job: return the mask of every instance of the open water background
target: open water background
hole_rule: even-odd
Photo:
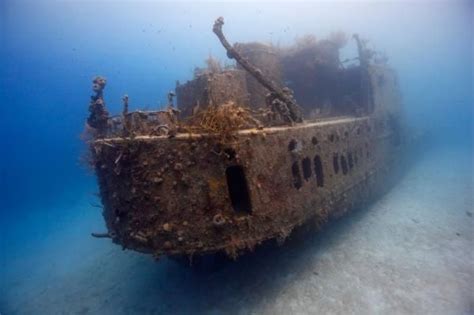
[[[472,259],[472,215],[472,192],[473,52],[473,5],[471,1],[424,1],[248,2],[34,1],[4,1],[0,3],[0,132],[2,136],[0,162],[0,314],[41,314],[242,313],[311,313],[318,310],[335,313],[349,311],[376,313],[383,311],[401,313],[423,311],[472,312],[472,288],[463,281],[473,280]],[[305,283],[307,267],[321,262],[320,255],[333,253],[330,265],[341,272],[348,269],[333,251],[348,254],[350,249],[321,245],[321,238],[285,253],[258,256],[261,263],[248,258],[241,265],[266,274],[264,279],[252,273],[257,285],[234,265],[212,277],[192,274],[165,260],[154,264],[151,258],[132,252],[123,253],[113,244],[89,238],[89,232],[103,230],[103,223],[94,193],[98,191],[93,173],[80,162],[86,148],[80,137],[86,119],[92,78],[99,74],[108,78],[105,94],[108,109],[114,114],[121,112],[121,95],[129,94],[132,109],[159,108],[166,104],[166,93],[174,88],[176,80],[183,82],[192,78],[194,66],[202,66],[209,54],[230,64],[211,28],[218,15],[225,18],[224,32],[231,42],[264,41],[284,45],[309,32],[321,38],[336,30],[359,34],[389,56],[389,63],[398,71],[408,123],[413,130],[426,132],[428,145],[417,166],[379,208],[388,207],[400,215],[375,219],[373,223],[400,220],[399,229],[411,213],[401,211],[411,207],[430,223],[429,227],[452,228],[453,233],[460,229],[464,241],[425,253],[436,262],[444,262],[443,267],[434,266],[432,278],[445,281],[450,290],[438,296],[439,291],[430,291],[428,283],[439,289],[443,284],[417,275],[413,270],[399,271],[406,262],[393,263],[400,279],[412,277],[425,295],[405,298],[394,291],[363,295],[388,280],[382,276],[373,279],[373,287],[362,281],[359,299],[344,301],[344,294],[329,289],[339,281],[352,281],[327,272],[324,281]],[[351,235],[368,235],[359,229],[369,217],[347,219],[324,235],[343,234],[350,228]],[[387,234],[374,230],[372,239],[395,239],[408,246],[403,235],[416,235],[420,229],[395,231]],[[389,243],[374,244],[380,255],[393,256]],[[425,244],[442,243],[443,235],[432,232]],[[310,255],[308,265],[291,263],[291,254],[300,259]],[[282,260],[271,270],[256,268],[262,264],[273,264],[275,258]],[[400,280],[391,286],[402,291],[411,285]],[[373,262],[375,257],[362,257],[355,265]],[[221,282],[234,283],[222,291],[232,296],[221,296]],[[314,291],[315,282],[326,295],[324,299]],[[421,240],[410,245],[413,250],[423,247]],[[122,274],[128,274],[127,282],[116,283]],[[459,212],[459,220],[446,219]],[[447,272],[453,272],[450,279],[441,278]],[[248,290],[255,290],[256,297],[249,297]],[[350,46],[346,52],[349,56],[354,50]]]

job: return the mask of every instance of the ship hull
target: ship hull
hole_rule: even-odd
[[[238,131],[234,140],[224,142],[214,136],[201,134],[179,134],[172,138],[161,136],[139,136],[132,138],[121,137],[97,140],[92,145],[104,210],[103,214],[111,237],[125,248],[161,255],[188,255],[213,253],[223,251],[233,258],[269,239],[284,240],[296,227],[313,222],[316,230],[329,220],[365,203],[384,190],[400,161],[396,161],[401,149],[399,132],[387,117],[380,116],[344,117],[290,126]]]

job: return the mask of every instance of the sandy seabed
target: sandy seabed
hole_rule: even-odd
[[[149,256],[123,250],[107,240],[99,240],[89,237],[90,231],[104,231],[102,219],[97,208],[92,208],[87,201],[80,201],[61,215],[47,215],[39,209],[24,219],[22,226],[7,226],[2,247],[0,278],[0,311],[1,315],[14,314],[347,314],[467,314],[474,312],[474,272],[472,152],[466,149],[448,148],[427,152],[411,166],[397,186],[367,209],[361,209],[334,223],[318,234],[290,240],[280,248],[264,248],[233,263],[228,263],[213,271],[192,269],[165,259],[156,262]]]

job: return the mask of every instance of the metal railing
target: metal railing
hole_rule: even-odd
[[[177,125],[177,114],[172,110],[164,110],[160,111],[137,111],[128,113],[125,115],[119,115],[108,117],[108,125],[106,135],[108,137],[116,137],[142,135],[168,135],[170,131],[176,129]]]

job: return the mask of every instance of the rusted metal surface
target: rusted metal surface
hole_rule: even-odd
[[[218,133],[190,131],[179,121],[175,110],[130,113],[124,109],[123,115],[108,119],[108,130],[90,143],[94,164],[98,179],[108,233],[95,235],[101,237],[109,237],[126,248],[161,255],[188,255],[212,253],[223,251],[233,258],[269,239],[282,241],[297,227],[313,222],[316,229],[333,217],[337,217],[373,198],[387,186],[403,144],[403,133],[398,85],[395,73],[385,65],[364,64],[350,69],[337,68],[337,74],[353,71],[367,74],[367,79],[360,74],[355,76],[359,89],[353,103],[355,107],[344,110],[345,103],[331,104],[330,115],[318,115],[304,123],[280,125],[271,120],[255,128],[235,130],[230,137],[223,138]],[[246,103],[252,98],[247,89],[245,75],[241,70],[226,70],[216,73],[203,75],[179,87],[177,93],[183,116],[194,117],[197,105],[205,107],[222,106],[229,102]],[[339,103],[343,95],[331,99]],[[261,108],[274,114],[271,108]]]
[[[126,247],[161,254],[190,254],[224,250],[233,256],[243,249],[249,249],[269,238],[285,238],[296,227],[311,219],[319,226],[331,216],[338,216],[358,204],[364,203],[383,181],[383,177],[391,169],[396,152],[392,144],[393,132],[384,128],[383,134],[375,129],[376,122],[369,118],[344,118],[296,127],[271,128],[262,130],[253,130],[240,134],[236,143],[222,148],[209,137],[184,134],[172,139],[150,136],[137,137],[133,140],[118,138],[97,141],[94,145],[98,157],[96,165],[105,208],[104,213],[109,231],[114,235],[114,240]],[[244,200],[245,194],[236,194],[239,199],[233,206],[229,190],[232,168],[237,172],[241,170],[245,175],[249,197],[249,205]]]
[[[277,84],[280,88],[284,88],[281,86],[282,78],[282,66],[278,49],[270,45],[267,45],[257,42],[251,43],[239,43],[235,44],[235,49],[249,60],[252,64],[256,64],[262,72],[264,76],[268,78]],[[265,106],[266,102],[266,95],[268,94],[268,90],[263,86],[254,78],[248,73],[246,73],[246,77],[248,92],[250,96],[250,104],[256,108]],[[238,65],[239,69],[243,67]]]

